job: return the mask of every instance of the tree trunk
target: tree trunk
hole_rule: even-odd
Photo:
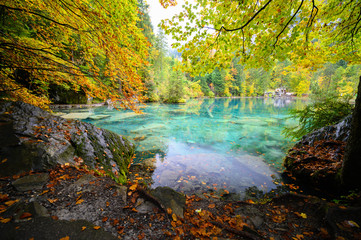
[[[341,177],[342,185],[347,188],[357,188],[361,189],[361,75],[359,83],[357,95],[356,99],[355,106],[352,117],[351,130],[346,149],[343,162]]]

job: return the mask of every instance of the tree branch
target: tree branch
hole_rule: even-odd
[[[301,8],[304,2],[304,0],[302,0],[298,8],[291,18],[289,20],[285,25],[279,34],[276,36],[276,40],[274,44],[273,43],[273,47],[275,47],[278,41],[280,36],[288,26],[290,23],[294,18],[297,14]]]
[[[0,7],[2,7],[11,10],[24,12],[32,14],[40,17],[50,21],[54,23],[62,26],[67,27],[74,30],[78,31],[80,30],[68,24],[57,22],[59,21],[55,21],[55,20],[38,13],[30,11],[28,11],[24,9],[11,7],[1,4],[0,3]]]
[[[256,18],[259,13],[266,9],[266,7],[274,0],[269,0],[266,4],[257,11],[245,24],[240,27],[232,29],[228,29],[223,26],[219,29],[214,29],[217,31],[221,32],[222,30],[229,31],[236,31],[244,29],[244,28]]]

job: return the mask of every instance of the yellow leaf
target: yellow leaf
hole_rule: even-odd
[[[0,222],[3,223],[8,223],[10,220],[11,222],[11,218],[4,218],[0,217]]]
[[[351,220],[347,221],[347,222],[350,226],[360,228],[360,226],[355,222]]]
[[[76,204],[80,204],[85,201],[84,200],[84,199],[80,199],[76,201]]]
[[[5,205],[10,206],[19,201],[20,200],[12,200],[5,202]]]
[[[80,230],[84,231],[87,227],[86,226],[82,226],[82,229]]]
[[[307,215],[305,213],[301,213],[300,215],[301,217],[306,219],[307,217]]]
[[[133,184],[133,185],[129,187],[129,190],[133,191],[136,190],[136,189],[138,185],[139,184]]]

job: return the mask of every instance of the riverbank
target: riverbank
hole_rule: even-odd
[[[1,179],[0,210],[0,234],[3,239],[134,239],[207,239],[211,238],[242,239],[359,239],[361,235],[359,224],[361,220],[361,209],[330,203],[314,197],[294,194],[286,194],[258,203],[251,201],[221,201],[216,198],[201,198],[194,196],[186,196],[186,203],[183,218],[175,214],[170,209],[166,209],[143,188],[135,182],[129,182],[127,186],[120,186],[107,176],[102,176],[102,172],[88,170],[85,165],[76,167],[63,165],[44,172],[30,172]],[[34,183],[29,182],[21,187],[19,179],[31,176],[37,176],[48,173],[49,179]]]

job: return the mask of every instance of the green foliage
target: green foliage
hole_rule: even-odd
[[[338,122],[345,117],[352,113],[352,106],[349,102],[350,98],[344,97],[343,98],[336,95],[330,95],[320,94],[312,103],[308,105],[303,109],[295,109],[290,111],[291,118],[295,118],[299,120],[299,124],[298,126],[286,128],[283,132],[287,137],[290,137],[295,139],[299,139],[303,136],[315,130],[323,127],[329,125],[334,124]]]

